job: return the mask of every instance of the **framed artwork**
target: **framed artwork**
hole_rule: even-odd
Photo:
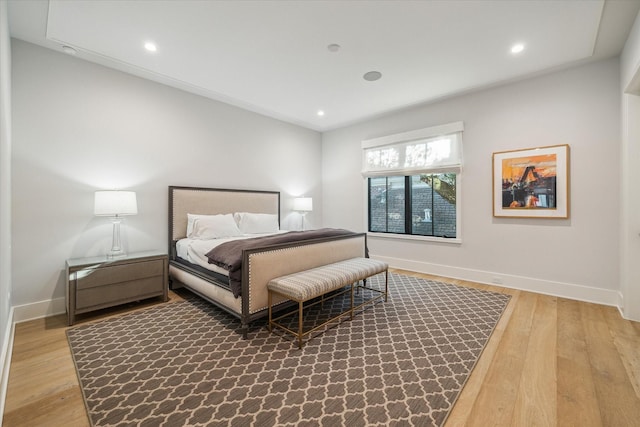
[[[551,146],[493,153],[493,217],[538,218],[556,218],[565,219],[569,217],[569,145],[563,145]]]

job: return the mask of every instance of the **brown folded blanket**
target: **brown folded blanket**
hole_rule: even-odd
[[[303,241],[321,238],[357,234],[349,230],[328,228],[321,229],[304,231],[293,231],[281,234],[246,239],[236,240],[224,243],[214,248],[206,254],[209,263],[223,268],[229,271],[229,279],[231,290],[237,299],[241,293],[242,263],[242,256],[243,250],[261,248],[279,244]]]

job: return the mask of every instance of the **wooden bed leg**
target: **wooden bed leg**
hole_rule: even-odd
[[[248,324],[247,324],[243,322],[241,325],[242,336],[244,340],[248,339]]]

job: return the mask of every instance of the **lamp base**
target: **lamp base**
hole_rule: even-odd
[[[107,258],[110,259],[115,259],[122,258],[126,257],[127,254],[122,250],[109,250],[111,251],[107,252]]]
[[[107,254],[107,259],[121,258],[127,256],[121,245],[120,232],[120,228],[121,218],[116,216],[112,218],[113,225],[112,244],[111,250]]]

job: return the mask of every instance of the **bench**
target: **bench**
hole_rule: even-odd
[[[354,258],[338,262],[273,279],[268,282],[268,328],[270,333],[276,326],[296,336],[298,340],[298,346],[301,350],[303,343],[303,336],[309,334],[331,322],[347,315],[352,319],[356,309],[382,298],[387,302],[388,290],[388,267],[386,263],[368,258]],[[343,289],[348,286],[350,294],[350,305],[348,309],[306,332],[303,331],[303,304],[315,298],[321,297],[321,300],[315,303],[323,303],[325,295],[333,291]],[[273,306],[272,302],[274,293],[299,304],[297,309],[275,319],[272,318]],[[380,294],[354,308],[354,288],[362,279],[366,288]],[[366,287],[366,278],[385,272],[385,282],[384,291]],[[296,332],[292,330],[278,321],[298,311],[298,327]]]

